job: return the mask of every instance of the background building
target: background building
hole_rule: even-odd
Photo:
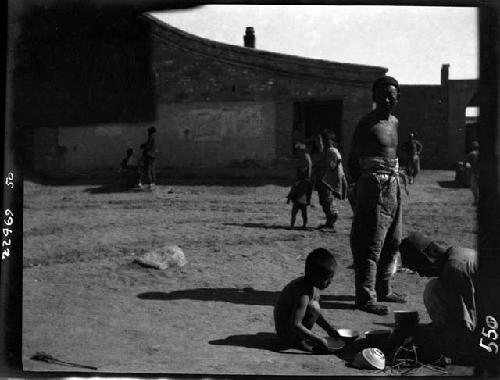
[[[466,118],[466,108],[473,105],[473,98],[478,88],[478,80],[449,80],[449,65],[443,64],[441,70],[441,83],[437,85],[401,85],[401,99],[395,112],[399,119],[400,123],[399,137],[401,146],[408,138],[408,133],[413,132],[415,136],[424,146],[421,157],[421,164],[423,169],[450,169],[458,161],[463,159],[472,139],[476,136],[475,126],[476,120],[475,116]]]
[[[293,151],[293,138],[306,138],[326,128],[335,131],[343,154],[347,154],[354,127],[361,117],[372,108],[371,85],[376,78],[386,73],[387,68],[331,62],[262,51],[255,48],[256,37],[252,28],[247,28],[244,40],[248,46],[235,46],[200,38],[168,25],[150,16],[146,15],[131,19],[116,27],[129,36],[132,29],[135,34],[130,45],[125,38],[121,41],[132,56],[129,60],[119,55],[120,46],[106,45],[99,51],[98,59],[107,61],[107,73],[116,77],[124,70],[119,66],[115,74],[112,65],[133,67],[133,57],[139,56],[137,50],[151,51],[151,64],[150,73],[154,81],[154,114],[150,122],[73,123],[69,120],[58,125],[42,126],[33,125],[29,132],[31,167],[34,172],[54,176],[96,175],[114,171],[128,146],[138,151],[140,144],[145,140],[147,127],[154,124],[157,130],[158,166],[161,172],[200,173],[218,175],[287,175]],[[121,86],[126,87],[129,76],[123,76]],[[105,103],[94,101],[94,105],[105,107]],[[122,111],[133,115],[133,108]],[[87,69],[96,76],[99,70]]]

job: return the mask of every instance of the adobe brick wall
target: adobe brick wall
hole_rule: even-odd
[[[466,111],[467,106],[476,92],[478,87],[477,80],[451,80],[448,82],[449,100],[449,120],[448,139],[451,143],[448,150],[448,162],[452,163],[463,159],[465,155],[466,145],[465,139]]]
[[[52,152],[51,159],[43,168],[57,176],[89,174],[116,170],[126,148],[138,148],[145,138],[147,125],[157,126],[158,164],[159,172],[181,172],[198,171],[202,168],[211,173],[221,172],[227,175],[234,168],[234,174],[244,176],[246,172],[276,174],[281,169],[290,171],[293,166],[291,140],[294,121],[294,102],[313,100],[343,100],[341,150],[347,156],[353,129],[360,118],[372,108],[371,87],[373,80],[387,72],[386,68],[321,61],[223,44],[193,36],[148,17],[140,16],[137,21],[148,25],[136,29],[148,31],[147,45],[151,52],[151,71],[155,82],[154,101],[155,114],[150,122],[95,124],[72,126],[61,125],[49,141],[38,132],[34,144],[42,146],[48,144],[64,147],[59,154]]]
[[[477,90],[477,80],[448,80],[442,85],[401,85],[401,97],[396,113],[400,121],[400,146],[407,140],[409,132],[414,132],[417,138],[424,146],[421,158],[421,164],[423,169],[452,169],[457,161],[463,160],[465,152],[465,109]]]
[[[312,100],[343,100],[341,144],[344,154],[348,154],[352,133],[356,124],[365,113],[370,111],[372,106],[371,87],[373,80],[385,73],[386,69],[378,67],[334,63],[278,54],[222,44],[198,38],[160,23],[153,22],[153,62],[157,88],[158,104],[171,107],[191,103],[201,104],[206,101],[207,106],[214,107],[213,112],[229,103],[267,102],[273,103],[275,120],[274,135],[268,137],[274,140],[274,162],[289,159],[292,152],[293,110],[294,102]]]
[[[448,162],[443,159],[446,155],[448,147],[447,124],[448,126],[447,113],[447,92],[445,88],[439,85],[401,85],[401,97],[395,113],[399,120],[399,146],[401,147],[408,139],[408,133],[413,132],[415,136],[423,145],[423,149],[421,157],[421,165],[423,169],[441,169],[448,168]],[[402,151],[399,156],[402,157]]]

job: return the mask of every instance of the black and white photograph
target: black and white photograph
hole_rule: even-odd
[[[498,85],[500,8],[487,2],[417,2],[407,6],[378,2],[303,4],[202,4],[148,0],[110,1],[10,0],[7,6],[6,83],[1,286],[2,367],[17,367],[21,374],[138,376],[142,374],[209,376],[498,376],[500,305],[500,135]]]

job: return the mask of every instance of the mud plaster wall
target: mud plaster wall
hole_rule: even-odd
[[[274,125],[275,119],[275,105],[267,102],[229,102],[212,104],[206,103],[172,104],[160,105],[158,109],[158,120],[154,123],[156,127],[157,162],[159,168],[224,167],[243,162],[249,164],[265,165],[275,159]],[[37,170],[42,172],[45,167],[54,169],[61,173],[87,173],[93,170],[117,170],[127,148],[132,148],[140,155],[140,144],[146,140],[149,124],[110,124],[95,126],[48,128],[40,129],[37,138],[41,147],[57,147],[47,152],[38,151]],[[42,143],[49,138],[51,143]]]
[[[455,163],[464,158],[465,148],[465,125],[466,121],[465,112],[466,107],[477,90],[477,80],[450,80],[442,85],[402,85],[400,101],[395,112],[400,122],[399,137],[400,147],[408,140],[408,133],[414,132],[417,138],[423,145],[421,164],[423,169],[448,169],[453,168]]]
[[[477,81],[473,80],[453,80],[448,82],[449,100],[449,117],[448,138],[449,144],[447,152],[447,161],[451,164],[459,160],[463,160],[465,155],[466,108],[468,104],[477,90]]]
[[[420,141],[423,145],[423,149],[421,157],[421,165],[423,169],[443,169],[449,167],[445,159],[445,152],[447,145],[447,127],[448,123],[447,118],[447,93],[445,89],[438,85],[417,85],[413,86],[404,84],[401,88],[401,98],[399,103],[395,112],[399,120],[399,144],[400,148],[408,139],[408,134],[411,132],[415,134],[416,139]],[[405,157],[400,150],[400,157]]]
[[[158,109],[157,137],[158,157],[158,165],[168,167],[225,167],[244,162],[258,164],[265,164],[273,161],[275,157],[275,137],[274,133],[275,113],[274,103],[269,102],[202,102],[204,103],[161,104]]]
[[[131,146],[137,151],[146,138],[148,125],[157,126],[158,166],[159,170],[192,167],[257,167],[280,170],[280,165],[288,166],[292,159],[292,136],[294,120],[293,108],[295,102],[322,100],[342,100],[341,149],[347,155],[354,126],[365,113],[371,110],[371,85],[374,79],[386,72],[383,68],[363,69],[355,72],[340,65],[320,64],[321,69],[311,69],[316,63],[301,61],[304,70],[320,70],[323,74],[297,72],[295,58],[277,56],[277,69],[261,67],[260,52],[251,52],[242,63],[232,62],[242,53],[230,48],[223,48],[225,56],[202,50],[193,39],[182,40],[177,45],[175,37],[164,30],[155,30],[150,36],[152,51],[152,70],[155,82],[154,116],[149,123],[123,123],[60,125],[51,141],[47,141],[43,131],[36,131],[33,139],[36,146],[51,144],[56,147],[58,154],[53,152],[51,161],[37,166],[36,171],[43,165],[44,171],[58,176],[96,174],[112,170],[115,174],[126,149]]]
[[[159,104],[174,104],[181,109],[187,104],[208,102],[214,107],[222,107],[229,102],[240,102],[247,105],[253,102],[274,104],[274,124],[271,129],[265,129],[267,135],[261,137],[266,143],[265,149],[259,148],[259,154],[264,154],[262,160],[266,161],[271,158],[269,143],[274,142],[273,158],[281,162],[290,159],[292,154],[292,136],[294,125],[293,106],[295,102],[326,100],[343,100],[341,145],[344,155],[348,152],[353,131],[357,123],[365,113],[372,109],[371,86],[374,80],[385,73],[386,69],[374,68],[367,72],[360,71],[355,73],[340,66],[336,68],[334,77],[331,66],[326,65],[322,66],[326,76],[322,77],[294,72],[295,59],[280,55],[275,70],[262,68],[258,51],[245,57],[244,63],[233,63],[241,53],[235,48],[221,47],[223,54],[217,55],[212,53],[209,47],[199,45],[196,41],[178,40],[178,36],[170,34],[169,30],[153,29],[152,39],[154,48],[153,63],[156,82],[157,100]],[[159,113],[160,124],[164,114]],[[209,46],[219,46],[215,41]],[[309,67],[305,65],[303,70],[307,71]],[[174,149],[181,150],[176,145]]]
[[[140,144],[146,140],[147,134],[147,129],[150,124],[133,124],[110,124],[94,126],[70,127],[61,127],[57,129],[57,144],[59,147],[59,153],[57,169],[57,173],[51,173],[57,176],[65,174],[88,174],[100,170],[105,170],[113,172],[118,172],[120,162],[125,156],[126,148],[133,148],[137,154],[140,152]]]

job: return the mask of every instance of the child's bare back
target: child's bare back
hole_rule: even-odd
[[[326,339],[310,331],[316,323],[331,336],[338,337],[337,329],[325,320],[321,313],[320,304],[320,290],[324,289],[329,286],[336,270],[337,266],[334,256],[327,249],[319,248],[311,252],[306,259],[305,275],[294,280],[285,286],[280,294],[274,309],[274,317],[276,332],[284,344],[308,351],[329,351]]]

